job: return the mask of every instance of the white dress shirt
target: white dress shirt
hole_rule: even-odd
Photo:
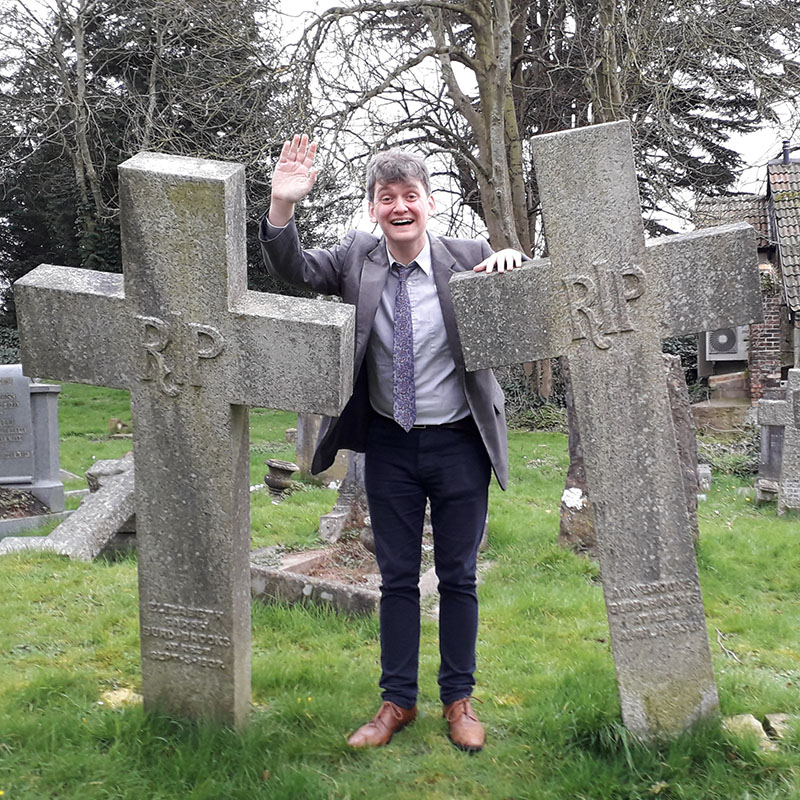
[[[425,246],[414,260],[419,267],[410,273],[407,283],[412,319],[414,350],[414,365],[416,404],[416,424],[432,425],[456,421],[469,415],[469,409],[448,344],[440,303],[432,269],[430,240],[427,236]],[[392,375],[392,360],[395,294],[399,280],[394,270],[390,270],[376,314],[366,354],[368,370],[370,401],[376,412],[388,417],[393,418]],[[389,263],[399,263],[387,248]]]

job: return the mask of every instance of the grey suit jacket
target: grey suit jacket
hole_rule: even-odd
[[[363,231],[350,231],[339,245],[330,250],[302,249],[294,221],[271,237],[266,221],[262,217],[259,235],[266,265],[270,274],[298,287],[303,287],[322,294],[338,296],[356,308],[356,315],[353,394],[339,417],[324,419],[312,465],[312,472],[320,472],[331,465],[339,448],[363,452],[366,444],[367,421],[371,413],[366,374],[365,355],[376,312],[390,268],[384,240]],[[449,346],[472,414],[489,455],[498,483],[505,490],[508,479],[508,448],[503,393],[491,370],[466,372],[452,305],[448,282],[454,272],[469,270],[492,252],[484,241],[437,237],[430,235],[434,278],[441,306]]]

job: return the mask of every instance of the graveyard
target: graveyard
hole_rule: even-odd
[[[485,753],[469,758],[446,742],[435,691],[436,621],[423,619],[421,717],[380,751],[352,753],[344,740],[373,701],[379,633],[375,616],[340,614],[312,605],[253,602],[252,696],[247,725],[239,731],[214,724],[143,712],[135,554],[85,563],[48,553],[13,554],[0,559],[3,606],[0,657],[0,786],[5,798],[197,798],[490,797],[539,798],[592,797],[792,798],[800,792],[800,728],[792,722],[782,738],[759,742],[754,736],[722,730],[713,719],[670,741],[641,744],[623,727],[598,565],[557,546],[559,504],[567,462],[566,437],[561,434],[512,431],[510,491],[492,489],[489,545],[482,557],[482,614],[477,695],[489,738]],[[712,659],[722,716],[800,714],[800,560],[796,514],[776,515],[775,504],[755,505],[751,479],[715,470],[711,489],[699,506],[700,538],[696,550]],[[108,419],[131,420],[127,391],[63,384],[60,401],[61,467],[81,476],[95,461],[121,457],[132,443],[109,433]],[[251,548],[281,545],[292,551],[318,547],[318,519],[334,505],[337,492],[301,478],[279,505],[264,490],[252,492]],[[250,416],[250,483],[263,483],[265,459],[295,457],[284,431],[297,425],[292,413],[253,409]],[[65,484],[68,491],[84,484],[74,480]]]
[[[784,428],[784,460],[777,507],[756,506],[754,487],[720,469],[697,512],[700,540],[694,538],[659,340],[762,319],[753,229],[744,223],[645,240],[628,123],[615,123],[538,137],[532,144],[549,244],[548,256],[505,275],[461,273],[450,282],[466,370],[568,356],[594,516],[598,562],[575,555],[556,542],[567,454],[564,435],[517,431],[511,434],[512,476],[508,492],[493,491],[481,570],[480,699],[493,750],[463,767],[437,735],[442,721],[424,691],[419,722],[381,753],[353,754],[344,743],[373,690],[377,658],[376,592],[347,586],[331,563],[320,578],[279,564],[298,563],[330,536],[350,488],[322,485],[303,473],[283,496],[274,469],[295,469],[287,430],[301,427],[297,413],[339,414],[352,389],[354,314],[351,306],[248,290],[244,245],[244,169],[234,164],[143,152],[120,165],[123,275],[44,264],[15,284],[23,365],[29,374],[65,381],[59,440],[63,471],[52,482],[55,423],[29,426],[44,455],[26,443],[17,396],[6,393],[10,477],[77,502],[70,485],[85,475],[90,493],[65,522],[0,541],[0,570],[6,572],[7,683],[3,688],[8,796],[87,796],[75,770],[92,772],[96,797],[342,797],[421,793],[427,797],[734,797],[745,780],[746,796],[775,797],[800,790],[797,757],[800,734],[796,485],[797,375],[792,370],[785,400],[763,400],[759,411],[763,428]],[[436,597],[424,597],[423,688],[435,665]],[[346,560],[359,559],[355,530],[339,544]],[[59,389],[36,388],[52,409]]]

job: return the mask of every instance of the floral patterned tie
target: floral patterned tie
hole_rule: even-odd
[[[414,371],[413,330],[410,303],[407,287],[407,280],[410,274],[417,266],[416,262],[403,266],[395,262],[392,266],[399,278],[395,297],[393,355],[393,412],[395,421],[407,432],[413,427],[416,417]]]

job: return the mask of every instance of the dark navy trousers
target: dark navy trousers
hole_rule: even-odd
[[[477,556],[487,513],[491,463],[476,427],[465,430],[432,426],[406,432],[392,420],[377,415],[371,420],[365,457],[365,483],[381,579],[380,625],[382,698],[409,709],[416,703],[420,628],[420,600],[418,586],[420,572],[422,535],[426,502],[430,498],[436,572],[440,594],[439,641],[441,664],[439,674],[440,699],[446,704],[470,695],[474,686],[475,654],[478,620],[476,581]]]

